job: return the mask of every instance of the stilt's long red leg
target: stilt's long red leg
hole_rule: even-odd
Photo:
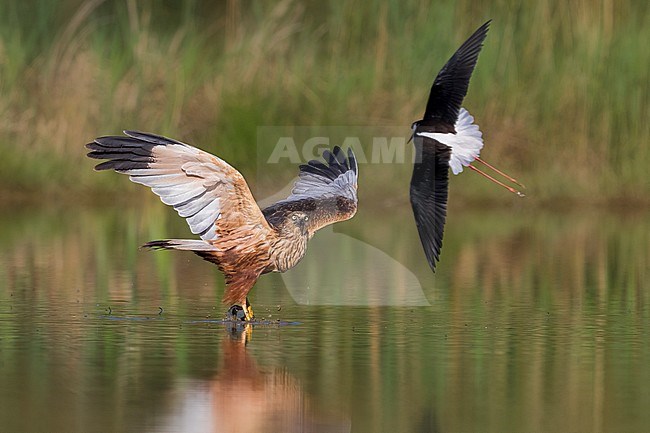
[[[468,167],[495,183],[505,188],[511,192],[521,197],[524,197],[525,195],[519,191],[503,183],[491,176],[471,165],[468,166]]]
[[[478,161],[494,171],[499,174],[506,178],[512,182],[522,187],[522,188],[526,188],[524,185],[512,177],[506,174],[488,163],[476,156],[475,160]]]

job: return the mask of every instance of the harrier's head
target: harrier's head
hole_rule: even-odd
[[[309,217],[306,213],[299,211],[293,211],[288,216],[288,223],[287,223],[289,231],[294,232],[298,231],[302,235],[308,235],[308,223]]]

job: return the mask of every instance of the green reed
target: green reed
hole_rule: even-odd
[[[40,191],[61,192],[131,191],[115,176],[94,176],[82,145],[96,136],[134,128],[172,135],[215,152],[244,171],[256,168],[257,125],[344,125],[403,126],[405,136],[412,121],[420,117],[432,78],[457,47],[481,22],[494,19],[465,103],[483,129],[487,144],[483,156],[520,177],[529,187],[529,195],[543,201],[558,199],[596,201],[617,197],[646,202],[650,186],[647,168],[650,162],[649,73],[650,8],[643,2],[579,1],[503,2],[479,6],[463,0],[433,4],[416,0],[354,4],[335,2],[230,2],[225,5],[197,2],[168,3],[124,1],[118,2],[69,0],[55,4],[42,0],[0,4],[0,151],[3,155],[3,195],[29,196]],[[457,181],[455,195],[472,200],[484,195],[503,199],[501,192],[474,180]],[[368,169],[368,178],[381,179],[377,168]]]

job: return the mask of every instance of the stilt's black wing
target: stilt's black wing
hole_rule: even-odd
[[[417,136],[413,139],[416,150],[416,159],[410,187],[410,198],[416,223],[422,244],[429,264],[434,272],[441,250],[446,216],[448,193],[449,171],[449,160],[451,153],[451,148],[435,140],[425,137]]]
[[[474,69],[491,21],[487,21],[468,39],[459,48],[440,71],[433,83],[423,119],[441,121],[452,127],[456,122],[462,102],[467,92],[471,75]]]

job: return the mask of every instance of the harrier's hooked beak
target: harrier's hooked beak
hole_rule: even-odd
[[[301,221],[301,227],[303,231],[304,234],[308,234],[308,222],[309,216],[307,215],[305,215]]]

